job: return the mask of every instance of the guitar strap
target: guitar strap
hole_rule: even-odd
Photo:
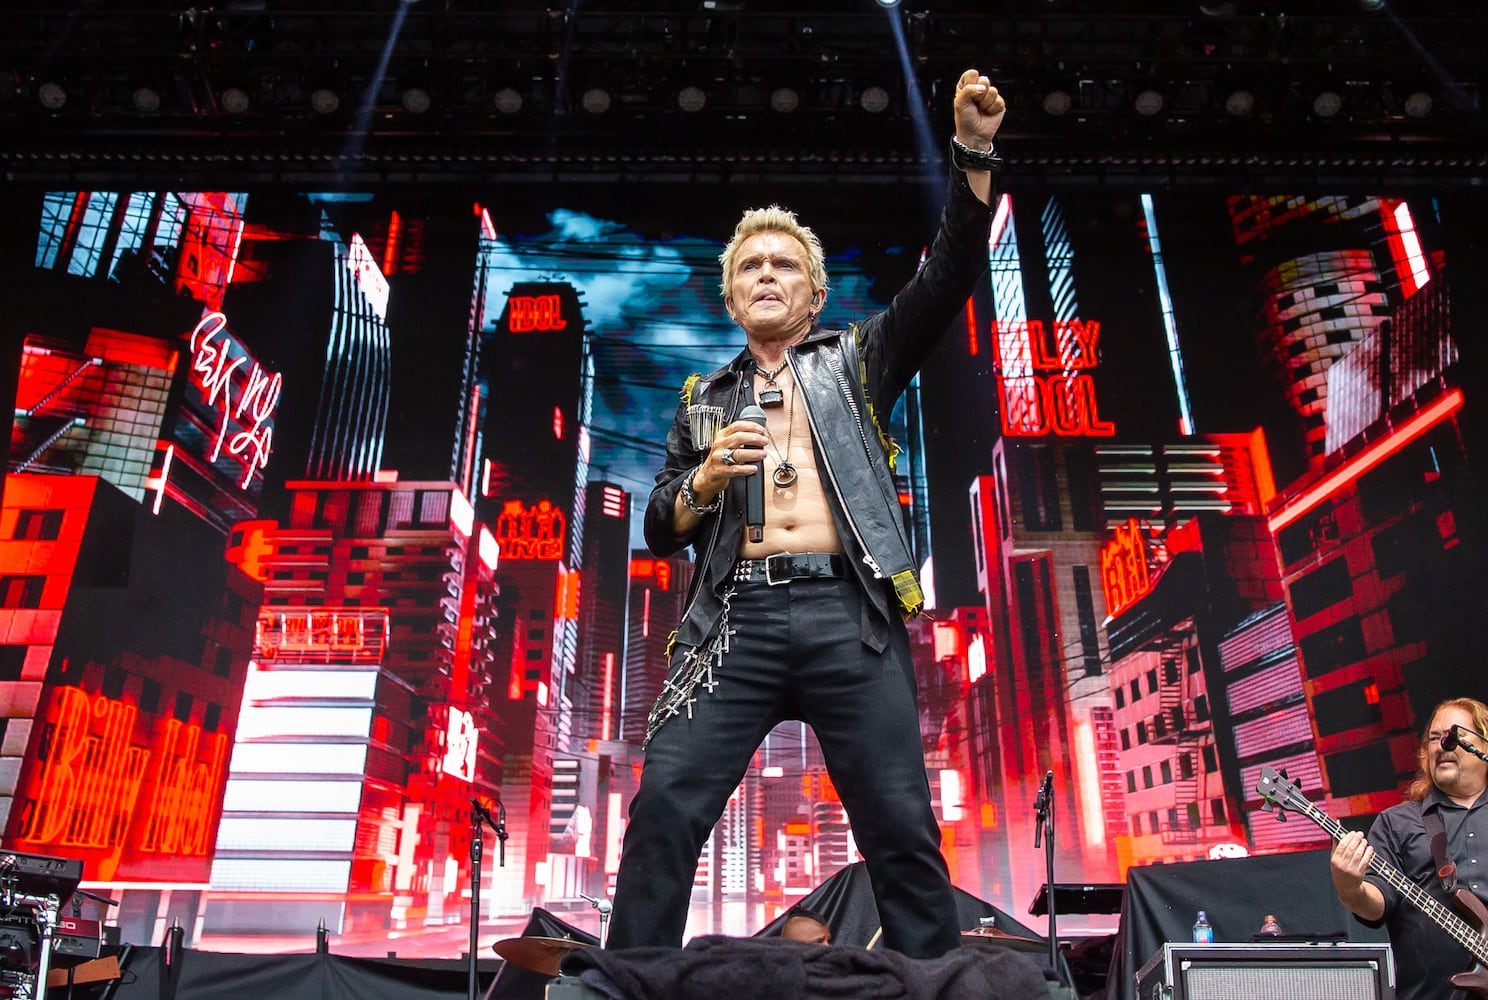
[[[1448,850],[1448,843],[1443,821],[1437,809],[1427,810],[1423,801],[1420,805],[1424,827],[1429,838],[1433,859],[1437,867],[1437,874],[1444,892],[1450,895],[1457,889],[1456,868]]]

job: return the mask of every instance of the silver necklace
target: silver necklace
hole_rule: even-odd
[[[772,474],[772,481],[777,488],[784,490],[794,485],[798,478],[798,470],[788,459],[793,438],[793,428],[794,404],[796,396],[794,381],[791,386],[788,414],[787,444],[783,454],[767,424],[764,428],[777,457],[778,463]],[[781,370],[777,368],[775,374]],[[780,405],[778,400],[775,405]]]
[[[784,361],[772,370],[763,368],[756,361],[756,372],[765,379],[765,386],[758,394],[759,405],[767,409],[781,406],[783,402],[783,395],[776,383],[776,378],[786,367],[789,361]]]

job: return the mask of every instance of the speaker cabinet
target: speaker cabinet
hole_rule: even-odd
[[[1181,944],[1167,943],[1137,973],[1137,1000],[1233,1000],[1244,997],[1284,997],[1288,1000],[1395,1000],[1395,981],[1392,955],[1387,944]]]

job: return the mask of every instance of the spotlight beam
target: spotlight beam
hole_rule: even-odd
[[[909,51],[900,11],[896,4],[885,9],[895,41],[906,91],[907,102],[918,154],[925,163],[937,163],[937,145],[913,66],[913,60]],[[932,211],[937,216],[945,195],[944,173],[932,170],[929,181],[931,198],[926,207],[935,206]]]
[[[343,153],[344,158],[351,158],[361,152],[371,131],[376,104],[395,47],[400,36],[408,8],[415,0],[400,0],[389,28],[388,37],[379,56],[378,63],[363,95]]]
[[[1471,102],[1461,85],[1449,75],[1444,66],[1428,51],[1405,23],[1398,17],[1390,6],[1383,4],[1382,9],[1391,22],[1416,52],[1443,89],[1444,94],[1455,110],[1464,111],[1471,109]]]

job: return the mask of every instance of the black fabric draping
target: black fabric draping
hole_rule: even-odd
[[[630,1000],[787,1000],[1046,1000],[1050,994],[1041,971],[1026,956],[1002,948],[963,948],[933,959],[912,959],[893,951],[819,945],[777,938],[742,939],[719,936],[696,937],[683,949],[639,947],[615,952],[592,949],[572,953],[563,960],[563,973],[589,983],[596,971]]]
[[[325,954],[279,955],[253,955],[184,950],[179,953],[175,986],[175,1000],[425,1000],[463,1000],[468,994],[468,967],[464,960],[402,960],[354,958]],[[131,948],[122,965],[122,978],[116,983],[110,1000],[158,1000],[168,992],[168,976],[162,976],[161,948]],[[99,996],[109,983],[73,988],[76,1000]],[[482,990],[490,980],[496,962],[484,959],[480,964]],[[66,998],[66,991],[53,989],[47,996]]]
[[[841,869],[800,900],[799,904],[824,918],[832,930],[833,944],[866,947],[873,939],[881,926],[865,862],[857,862]],[[995,906],[959,888],[953,887],[957,913],[957,926],[963,931],[977,930],[983,917],[995,917],[995,928],[1004,933],[1041,943],[1041,948],[1020,949],[1044,971],[1049,969],[1046,937],[1040,935]],[[788,910],[756,933],[756,937],[779,937],[788,915]],[[1059,975],[1062,982],[1071,983],[1071,974],[1067,963],[1061,954]],[[980,948],[997,946],[983,942],[972,945]]]
[[[1107,984],[1110,1000],[1136,1000],[1135,974],[1167,942],[1189,942],[1198,909],[1206,910],[1216,942],[1247,942],[1257,932],[1266,914],[1275,914],[1289,940],[1348,940],[1358,942],[1388,942],[1385,931],[1369,928],[1354,920],[1337,900],[1329,872],[1328,849],[1263,856],[1129,868],[1127,890]]]
[[[799,904],[825,918],[832,929],[834,943],[864,947],[873,939],[880,925],[875,902],[865,863],[857,862],[847,866],[828,878],[800,900]],[[995,928],[1007,934],[1041,940],[1041,936],[996,907],[960,889],[954,888],[958,925],[963,931],[976,930],[982,917],[995,917]],[[783,914],[756,933],[758,937],[779,936],[787,915]]]

